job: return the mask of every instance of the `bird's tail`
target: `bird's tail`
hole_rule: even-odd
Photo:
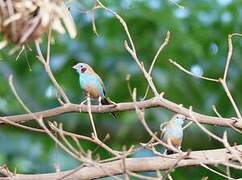
[[[166,155],[170,155],[175,153],[175,152],[169,149],[167,149],[166,154]]]
[[[101,100],[101,104],[104,105],[114,105],[116,104],[109,99],[110,98],[103,97]],[[117,118],[116,114],[112,112],[113,113],[111,113],[114,119],[118,119]]]
[[[104,105],[108,105],[113,104],[109,98],[103,97],[101,100],[101,104]]]

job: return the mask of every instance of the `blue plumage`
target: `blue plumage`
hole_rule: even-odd
[[[164,128],[163,131],[165,131],[164,135],[163,140],[166,141],[170,138],[173,138],[171,137],[175,138],[180,139],[178,140],[182,141],[183,135],[183,131],[181,126],[180,125],[176,125],[172,124],[173,125],[169,125],[169,126]]]
[[[101,100],[101,104],[105,105],[109,105],[114,103],[112,101],[105,97],[105,88],[103,83],[101,79],[88,64],[82,63],[78,63],[77,65],[73,66],[74,70],[75,68],[79,75],[79,80],[81,88],[85,91],[86,95],[94,99],[96,99]],[[113,112],[112,114],[116,119],[116,117]]]
[[[105,96],[104,91],[104,90],[100,81],[101,80],[94,75],[90,74],[88,74],[80,73],[79,78],[80,86],[81,84],[82,89],[85,89],[83,90],[87,89],[88,86],[92,86],[92,88],[95,88],[97,90],[100,97],[104,97]]]
[[[79,63],[72,68],[76,69],[79,74],[79,80],[81,88],[85,91],[86,95],[88,95],[92,98],[94,99],[98,99],[99,97],[104,98],[105,98],[105,92],[103,83],[101,79],[94,71],[90,66],[84,63]]]

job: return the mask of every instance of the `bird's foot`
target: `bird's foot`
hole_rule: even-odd
[[[111,103],[112,107],[117,107],[119,105],[116,103],[112,103],[112,105]]]
[[[84,104],[88,101],[86,100],[85,100],[81,102],[80,105],[79,111],[82,112],[82,105],[86,105]]]
[[[98,110],[100,113],[101,109],[102,104],[100,102],[98,105]]]
[[[86,100],[82,101],[80,104],[79,111],[82,112],[82,105],[86,105],[84,104],[88,101]]]
[[[101,97],[99,97],[98,100],[98,111],[100,112],[101,107],[102,105],[101,101]]]
[[[82,105],[86,105],[84,104],[88,101],[86,100],[83,101],[79,104]]]
[[[116,107],[118,104],[110,99],[109,97],[108,99],[110,103],[111,106],[112,104],[112,107]]]
[[[231,117],[230,119],[234,121],[233,124],[234,124],[240,121],[242,119],[240,119],[236,117]]]

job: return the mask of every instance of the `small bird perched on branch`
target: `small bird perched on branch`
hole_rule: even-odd
[[[83,89],[87,97],[88,95],[90,98],[98,100],[102,105],[107,105],[114,104],[115,106],[115,103],[105,96],[105,88],[103,83],[101,79],[98,75],[88,64],[84,63],[79,63],[72,67],[79,73],[79,80],[81,88]],[[113,112],[112,114],[116,119],[116,116]]]
[[[183,136],[183,131],[182,126],[184,122],[185,118],[185,116],[181,114],[175,114],[171,119],[171,120],[166,123],[161,124],[160,128],[161,132],[161,138],[165,143],[173,145],[175,148],[180,149],[181,147],[182,140]],[[169,149],[166,149],[165,152],[165,154],[172,154],[175,152]]]

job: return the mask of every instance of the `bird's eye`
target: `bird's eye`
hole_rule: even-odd
[[[81,65],[80,67],[82,68],[84,66]]]

